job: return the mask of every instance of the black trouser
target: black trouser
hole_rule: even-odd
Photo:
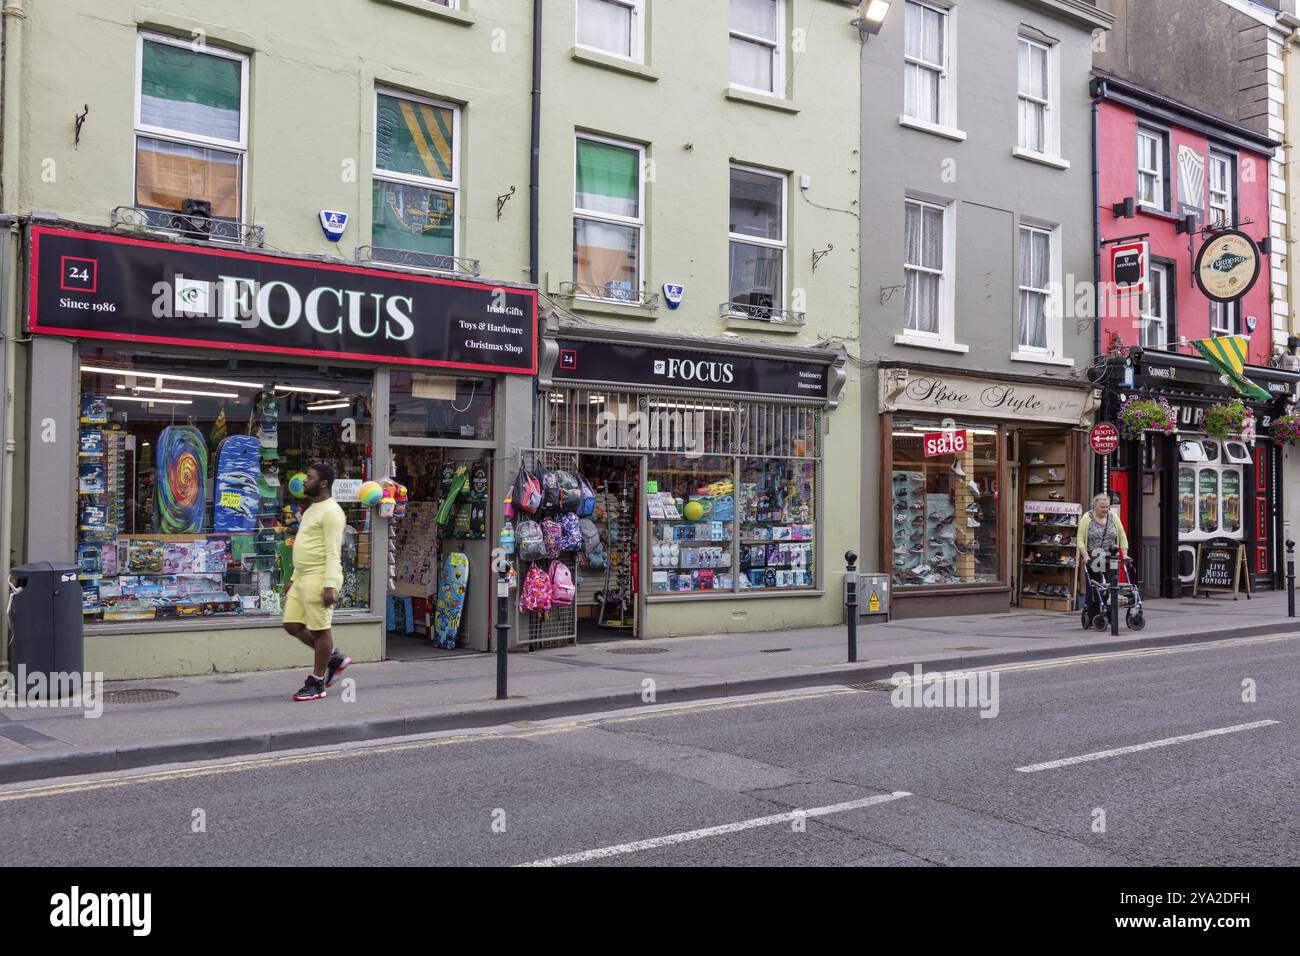
[[[1087,602],[1086,607],[1090,617],[1094,617],[1102,612],[1100,603],[1097,597],[1096,590],[1090,585],[1087,590]],[[1108,583],[1104,574],[1085,567],[1086,580],[1102,588],[1108,588]]]

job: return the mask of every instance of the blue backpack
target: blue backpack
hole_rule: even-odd
[[[583,476],[580,473],[577,477],[581,498],[577,513],[578,518],[590,517],[594,513],[595,505],[595,495],[593,489]]]

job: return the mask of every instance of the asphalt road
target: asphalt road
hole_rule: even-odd
[[[603,865],[1294,865],[1300,861],[1300,740],[1300,639],[1294,637],[1125,653],[1091,663],[1030,663],[998,672],[998,716],[982,719],[977,708],[895,708],[888,690],[827,688],[433,737],[0,788],[0,864],[121,865],[326,864],[502,865],[541,861]],[[1255,702],[1243,702],[1244,682],[1253,682]]]

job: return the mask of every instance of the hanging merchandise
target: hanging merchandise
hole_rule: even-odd
[[[530,520],[524,520],[519,523],[516,535],[518,552],[521,561],[538,561],[546,558],[546,547],[543,532],[537,522]]]
[[[571,606],[574,602],[576,591],[571,572],[567,565],[559,559],[551,561],[548,572],[551,585],[551,596],[552,604],[556,606]]]
[[[584,476],[578,473],[577,478],[579,483],[580,497],[580,502],[577,513],[580,518],[588,518],[592,516],[595,510],[596,503],[594,491]]]
[[[535,613],[544,613],[551,610],[553,603],[553,587],[550,576],[537,563],[530,566],[520,590],[519,605],[520,612]]]
[[[453,552],[444,559],[439,585],[434,628],[436,645],[441,648],[454,648],[461,623],[466,593],[469,581],[470,563],[467,555],[462,552]]]
[[[546,518],[541,523],[541,528],[546,558],[557,558],[563,550],[563,533],[559,522],[552,518]]]
[[[513,492],[513,507],[529,514],[534,514],[541,508],[543,498],[540,480],[521,465],[515,480]]]
[[[448,522],[452,515],[456,500],[464,489],[468,480],[467,468],[463,465],[454,468],[448,481],[447,476],[447,469],[454,467],[450,465],[444,467],[444,483],[446,487],[445,495],[439,511],[437,521],[440,526],[445,526]]]
[[[567,552],[576,552],[583,549],[583,537],[580,525],[580,520],[575,513],[566,513],[560,516],[559,521],[561,532],[561,550]]]
[[[511,522],[507,519],[503,527],[499,533],[498,544],[504,554],[512,557],[515,553],[515,533]]]
[[[384,491],[383,487],[379,482],[371,480],[363,483],[360,487],[358,494],[359,500],[362,505],[369,508],[379,505],[384,496]]]

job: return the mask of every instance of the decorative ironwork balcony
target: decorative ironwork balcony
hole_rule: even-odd
[[[455,276],[476,277],[480,276],[480,260],[367,245],[355,247],[355,257],[357,261],[365,261],[378,262]]]
[[[733,302],[720,304],[719,313],[722,318],[737,318],[770,325],[793,326],[804,326],[806,317],[805,313],[775,308],[770,306]]]
[[[157,233],[189,239],[257,246],[265,246],[265,229],[261,225],[233,220],[137,206],[121,205],[111,211],[111,224],[115,227],[137,231]]]
[[[615,304],[652,309],[658,309],[659,293],[648,293],[643,290],[635,290],[612,285],[599,286],[566,281],[559,284],[559,295],[567,297],[593,299]]]

